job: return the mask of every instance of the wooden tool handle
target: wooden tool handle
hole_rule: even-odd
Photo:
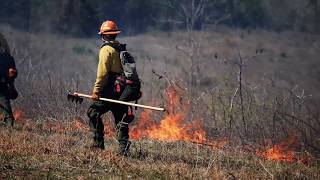
[[[105,98],[99,98],[99,100],[104,101],[116,103],[126,105],[137,107],[153,110],[160,111],[165,111],[165,109],[163,108],[150,106],[138,104],[133,103],[129,102],[122,101],[116,100]],[[84,94],[78,93],[74,93],[74,95],[87,98],[93,98],[91,97],[93,96]]]

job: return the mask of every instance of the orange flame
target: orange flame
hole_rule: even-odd
[[[182,94],[177,88],[173,86],[169,86],[166,90],[167,98],[167,108],[168,114],[158,123],[152,119],[152,115],[150,110],[146,110],[142,112],[139,120],[137,124],[131,128],[130,135],[130,139],[140,139],[145,137],[157,140],[166,141],[186,141],[198,143],[203,143],[210,144],[214,145],[219,144],[218,146],[220,147],[224,146],[227,141],[223,140],[225,143],[211,143],[207,140],[205,131],[203,128],[203,121],[199,120],[191,122],[187,122],[187,118],[189,110],[189,105],[186,99],[182,99]]]
[[[24,117],[24,112],[21,110],[17,109],[13,111],[13,115],[15,120],[19,121],[20,120]]]
[[[289,162],[294,162],[305,163],[309,161],[310,160],[310,156],[301,156],[300,158],[296,156],[295,149],[298,144],[298,139],[296,135],[292,134],[287,138],[280,143],[275,145],[268,149],[264,151],[258,150],[256,150],[256,153],[258,156],[268,160],[278,161]]]
[[[131,139],[139,139],[143,137],[147,137],[148,135],[148,134],[145,130],[155,125],[153,121],[151,121],[151,111],[149,110],[145,110],[140,114],[140,118],[137,125],[133,126],[130,130],[129,135]]]

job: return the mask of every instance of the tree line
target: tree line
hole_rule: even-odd
[[[40,0],[2,0],[0,6],[0,23],[7,24],[26,31],[41,32],[51,32],[83,37],[93,36],[96,33],[101,23],[106,19],[111,19],[116,21],[121,29],[128,35],[142,33],[147,31],[156,30],[166,31],[186,29],[199,30],[212,27],[218,23],[232,27],[243,28],[261,28],[279,31],[284,30],[288,30],[314,32],[320,32],[320,26],[319,0],[221,0],[131,0],[48,0],[44,1]]]

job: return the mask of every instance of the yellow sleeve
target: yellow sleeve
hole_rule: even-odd
[[[93,92],[99,94],[100,96],[102,88],[106,82],[108,73],[110,72],[111,68],[111,55],[109,51],[104,47],[100,50],[99,57],[99,61],[97,71],[97,77],[94,85],[94,89]]]

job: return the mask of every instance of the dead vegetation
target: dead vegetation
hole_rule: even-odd
[[[129,178],[168,179],[202,179],[206,178],[223,179],[233,179],[237,178],[252,179],[267,179],[271,178],[280,179],[316,179],[320,178],[319,169],[319,164],[313,162],[309,164],[268,161],[259,158],[253,154],[245,151],[240,147],[233,147],[227,146],[223,148],[219,149],[183,142],[160,142],[147,139],[134,141],[129,158],[124,158],[116,155],[117,144],[114,138],[110,137],[106,141],[107,149],[104,151],[90,151],[86,146],[89,140],[87,131],[83,128],[78,128],[75,121],[64,122],[57,128],[52,128],[45,127],[30,120],[20,120],[15,129],[11,130],[1,127],[0,136],[0,178],[41,178],[57,179],[60,178],[96,179],[113,178]]]
[[[318,89],[320,84],[318,77],[319,36],[309,34],[289,32],[276,33],[259,30],[252,31],[236,30],[220,27],[213,32],[179,32],[167,33],[155,32],[142,36],[124,37],[120,40],[126,43],[137,59],[139,70],[143,83],[144,96],[140,102],[144,104],[169,106],[166,88],[174,85],[179,91],[179,95],[168,99],[174,100],[179,104],[171,104],[172,114],[153,114],[144,118],[145,112],[138,111],[138,118],[130,128],[138,134],[129,134],[135,138],[130,158],[125,159],[116,155],[117,144],[113,137],[112,126],[107,128],[107,136],[112,138],[106,141],[107,150],[102,152],[90,151],[86,148],[89,140],[86,112],[87,104],[77,105],[67,102],[66,98],[67,90],[90,92],[94,78],[98,48],[98,41],[94,39],[77,39],[45,34],[28,34],[19,32],[7,27],[0,27],[11,43],[20,74],[16,84],[21,96],[14,104],[17,119],[17,126],[14,130],[0,129],[0,175],[4,178],[22,177],[59,178],[100,178],[104,177],[117,178],[150,178],[169,179],[176,178],[201,179],[205,178],[228,179],[240,178],[247,179],[271,178],[280,179],[319,179],[319,96]],[[151,133],[168,131],[161,122],[165,122],[178,128],[189,128],[164,138]],[[206,146],[207,140],[212,140],[209,144],[218,139],[228,142],[218,147]],[[192,134],[189,139],[178,135],[182,132]],[[291,138],[294,133],[295,141],[289,144],[283,143]],[[106,118],[107,125],[113,120]]]

